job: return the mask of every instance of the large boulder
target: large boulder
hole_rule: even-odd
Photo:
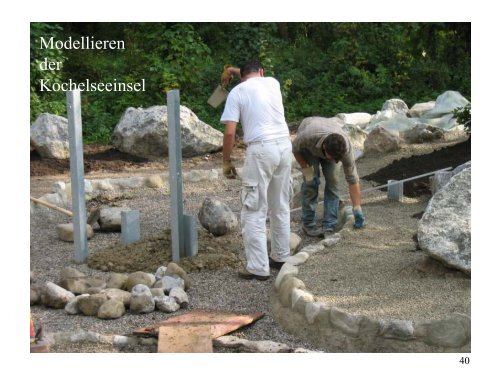
[[[96,277],[84,276],[82,277],[65,278],[61,280],[61,287],[71,292],[76,295],[88,293],[88,289],[101,290],[106,288],[106,282],[100,278]]]
[[[68,122],[66,118],[59,116],[46,113],[40,114],[32,125],[30,131],[30,143],[41,156],[46,158],[65,159],[69,158],[69,143]]]
[[[381,111],[390,110],[400,114],[406,115],[409,110],[407,105],[403,100],[399,99],[388,99],[384,104]]]
[[[153,286],[156,281],[156,279],[154,275],[153,274],[140,271],[133,273],[129,275],[127,281],[126,281],[124,286],[125,290],[130,291],[137,285],[141,284],[147,286],[148,288]]]
[[[471,168],[465,168],[450,179],[446,185],[436,192],[430,201],[424,214],[419,223],[418,230],[418,241],[420,248],[434,258],[448,266],[462,271],[467,274],[471,275]]]
[[[440,95],[434,102],[421,103],[414,105],[410,111],[403,101],[397,99],[393,99],[386,101],[381,111],[378,111],[371,119],[368,125],[363,128],[363,131],[370,134],[375,130],[381,127],[399,133],[400,140],[409,143],[420,143],[433,141],[438,139],[455,140],[463,138],[465,134],[463,125],[458,124],[454,117],[453,110],[464,106],[470,102],[456,91],[447,91]]]
[[[364,143],[364,150],[366,154],[370,154],[385,153],[397,150],[400,148],[400,143],[399,132],[384,126],[379,126],[370,132]]]
[[[101,231],[107,231],[112,232],[117,231],[121,231],[121,215],[122,211],[130,211],[131,209],[127,207],[103,207],[99,209],[98,219],[97,221],[99,225]]]
[[[46,282],[41,289],[41,302],[44,306],[60,309],[65,307],[65,305],[75,298],[75,295],[69,291],[51,282]]]
[[[130,306],[130,310],[134,313],[149,313],[155,310],[155,302],[152,294],[148,286],[142,284],[138,284],[132,289],[131,293]]]
[[[404,131],[400,132],[400,136],[402,140],[409,144],[413,144],[429,142],[445,138],[444,132],[441,128],[432,126],[428,124],[424,124],[420,123],[422,124],[417,124],[410,128]]]
[[[99,308],[97,313],[97,317],[104,319],[116,319],[122,317],[125,313],[126,309],[122,301],[111,299],[104,302]]]
[[[369,123],[372,117],[372,115],[368,113],[340,113],[336,115],[345,125],[354,127],[358,127],[362,129]]]
[[[219,236],[224,235],[237,228],[238,222],[237,217],[227,205],[213,198],[205,198],[201,208],[198,214],[198,218],[203,227],[209,231],[212,235]]]
[[[452,114],[454,109],[458,108],[463,107],[470,103],[467,99],[462,96],[459,92],[455,91],[447,91],[437,97],[435,105],[432,109],[426,112],[422,116],[423,118],[430,119],[441,118],[446,115]]]
[[[60,239],[67,242],[73,242],[74,240],[74,232],[73,223],[66,223],[64,224],[60,224],[56,226],[56,231],[59,238]],[[86,228],[86,234],[87,240],[91,238],[95,235],[91,226],[87,224],[85,224]]]
[[[121,151],[129,154],[151,159],[168,156],[168,121],[167,106],[155,106],[144,109],[128,107],[113,131],[112,138],[113,145]],[[182,156],[187,157],[197,156],[222,150],[223,134],[202,121],[189,109],[184,106],[180,106],[181,140]]]
[[[408,114],[411,117],[417,118],[421,117],[426,113],[431,110],[435,107],[436,103],[435,101],[430,101],[422,103],[417,103],[415,104],[409,109]]]

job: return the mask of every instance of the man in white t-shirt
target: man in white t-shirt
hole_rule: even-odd
[[[247,146],[245,160],[243,168],[241,200],[242,204],[241,219],[243,240],[247,262],[246,267],[238,272],[239,278],[265,280],[270,276],[270,267],[280,268],[290,255],[289,245],[290,231],[290,208],[289,203],[292,196],[291,180],[292,150],[288,127],[286,123],[279,82],[271,77],[264,77],[264,69],[258,61],[251,61],[242,65],[240,69],[226,66],[222,80],[229,80],[232,75],[240,75],[242,81],[229,93],[221,119],[225,126],[223,149],[223,173],[228,179],[238,176],[230,158],[234,144],[237,124],[241,122],[244,136],[243,140]],[[270,258],[267,251],[266,219],[269,210],[271,247]]]

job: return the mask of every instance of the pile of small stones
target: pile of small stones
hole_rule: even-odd
[[[154,274],[140,271],[129,274],[112,273],[107,281],[101,278],[90,277],[71,267],[67,267],[61,270],[59,285],[49,281],[42,284],[31,284],[30,289],[30,305],[41,304],[52,308],[63,309],[70,315],[82,314],[89,316],[95,316],[102,319],[117,319],[124,315],[127,309],[134,313],[150,313],[156,309],[167,313],[171,313],[188,306],[189,300],[186,292],[192,284],[191,280],[185,271],[175,263],[171,262],[166,266],[160,266]]]

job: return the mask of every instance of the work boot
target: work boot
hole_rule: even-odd
[[[247,271],[246,268],[241,268],[243,269],[238,270],[238,276],[243,279],[250,280],[255,279],[264,281],[265,280],[269,279],[269,276],[264,276],[256,275]]]
[[[321,228],[316,228],[312,226],[307,226],[303,224],[302,226],[302,230],[307,236],[314,237],[323,237],[324,235],[324,230]]]

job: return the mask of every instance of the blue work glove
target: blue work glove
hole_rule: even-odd
[[[353,212],[355,220],[355,222],[353,226],[355,229],[359,229],[363,227],[364,226],[365,218],[365,217],[360,206],[357,206],[353,208]]]

